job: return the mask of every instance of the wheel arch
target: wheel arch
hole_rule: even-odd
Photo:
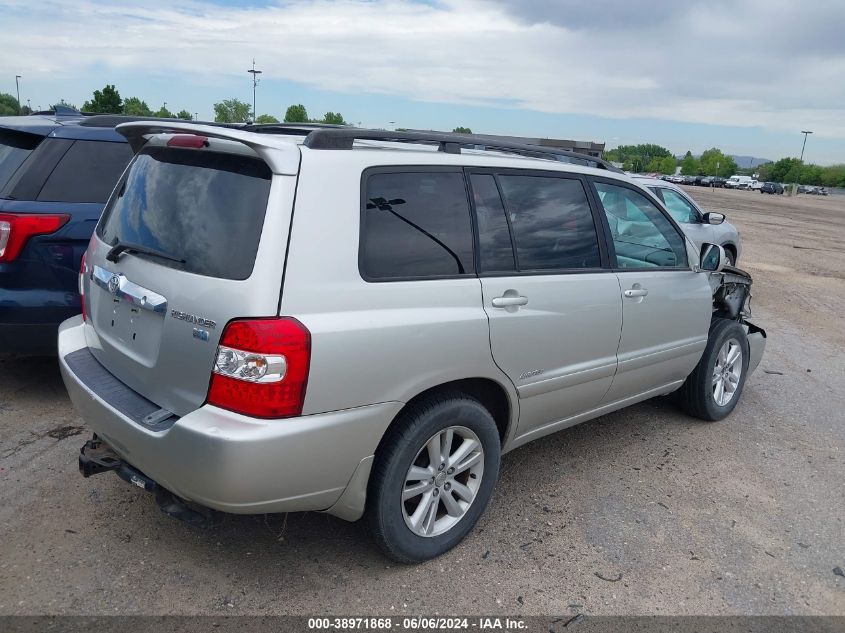
[[[409,399],[392,420],[382,437],[379,446],[395,425],[401,422],[403,413],[422,400],[442,394],[459,392],[467,395],[479,401],[490,413],[494,419],[498,430],[501,443],[504,447],[512,429],[513,423],[517,416],[515,400],[503,384],[493,379],[486,377],[473,377],[449,381],[426,388]]]

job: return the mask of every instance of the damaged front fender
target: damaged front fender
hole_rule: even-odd
[[[762,358],[766,344],[766,333],[764,329],[752,323],[748,320],[751,316],[750,304],[752,296],[752,279],[750,274],[736,267],[726,266],[722,271],[710,274],[710,283],[713,294],[713,316],[738,321],[746,332],[749,348],[750,357],[747,371],[749,375],[757,368]]]

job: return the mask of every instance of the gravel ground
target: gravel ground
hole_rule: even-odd
[[[710,425],[687,418],[663,398],[654,400],[547,437],[506,455],[493,502],[473,533],[459,547],[437,560],[411,567],[393,565],[374,549],[363,526],[316,513],[228,518],[220,527],[200,532],[159,513],[151,497],[110,474],[85,480],[77,474],[76,455],[88,433],[65,395],[55,360],[0,356],[0,614],[423,614],[446,613],[579,614],[845,614],[845,578],[833,571],[845,567],[845,328],[841,325],[845,306],[845,199],[777,196],[694,188],[689,191],[706,209],[724,212],[745,237],[740,264],[755,276],[753,312],[769,335],[767,354],[730,419]]]

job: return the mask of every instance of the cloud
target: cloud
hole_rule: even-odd
[[[773,0],[712,0],[692,3],[661,0],[648,5],[621,0],[445,0],[423,3],[406,0],[319,0],[236,7],[192,0],[169,6],[125,0],[104,3],[87,0],[0,1],[4,38],[0,73],[13,74],[21,69],[67,79],[82,69],[101,68],[152,75],[181,74],[179,81],[210,81],[223,75],[240,76],[254,56],[268,79],[285,79],[339,92],[385,94],[425,101],[531,109],[551,113],[582,113],[615,118],[651,118],[685,122],[754,127],[783,131],[814,129],[819,136],[845,138],[845,41],[840,32],[845,20],[845,2],[792,3]]]

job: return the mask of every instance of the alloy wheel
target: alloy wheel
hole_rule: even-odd
[[[731,338],[723,344],[717,357],[713,372],[712,383],[714,400],[718,406],[726,406],[732,399],[739,385],[742,372],[742,349],[739,342],[735,339]]]
[[[403,516],[407,527],[418,536],[431,537],[443,534],[457,524],[465,515],[477,495],[483,475],[484,465],[484,451],[478,436],[471,430],[462,426],[452,426],[438,432],[427,441],[417,454],[406,474],[401,497]]]

